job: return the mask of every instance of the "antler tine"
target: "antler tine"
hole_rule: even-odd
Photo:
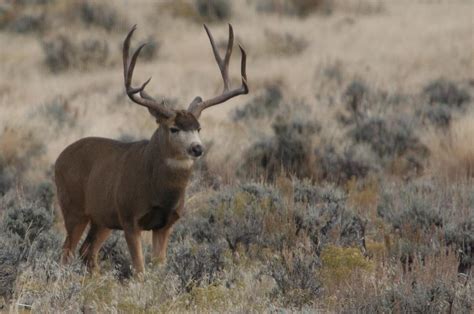
[[[127,35],[124,41],[123,48],[123,59],[124,77],[125,83],[127,83],[128,63],[129,53],[130,41],[133,34],[136,29],[136,25],[137,26],[135,23]]]
[[[134,94],[140,91],[140,88],[135,88],[131,87],[133,73],[136,63],[138,57],[141,51],[146,44],[147,43],[144,43],[136,49],[136,50],[132,56],[131,60],[128,66],[126,80],[127,92],[130,92]],[[151,80],[151,76],[143,85],[142,83],[143,89],[146,85]]]
[[[224,83],[224,92],[229,90],[228,67],[230,59],[232,52],[234,36],[233,29],[230,23],[229,26],[229,36],[226,53],[224,59],[222,59],[218,51],[213,37],[208,27],[204,23],[204,27],[209,38],[214,55],[222,76]]]
[[[249,90],[248,87],[247,83],[246,66],[246,53],[243,47],[239,44],[239,48],[241,52],[242,57],[241,58],[241,73],[242,85],[244,92],[245,90],[244,94],[247,94]]]
[[[135,88],[131,86],[132,82],[133,74],[137,59],[141,51],[146,44],[143,44],[137,48],[132,56],[131,60],[129,60],[129,51],[131,38],[133,34],[136,29],[136,25],[134,25],[124,40],[123,49],[124,80],[125,84],[126,92],[130,99],[136,103],[151,109],[155,112],[160,116],[164,118],[169,118],[174,115],[174,111],[170,110],[159,103],[144,91],[144,89],[151,80],[151,77],[147,80],[139,87]],[[135,94],[140,93],[140,98]]]
[[[229,81],[228,74],[228,70],[230,59],[232,52],[233,48],[234,34],[233,29],[231,24],[229,24],[229,36],[227,48],[225,57],[224,62],[224,66],[225,72],[224,70],[223,77],[225,73],[224,86],[224,91],[228,91],[229,89],[230,82]]]
[[[229,36],[226,53],[224,59],[222,59],[217,50],[212,34],[206,25],[203,25],[209,38],[214,55],[222,76],[224,84],[224,89],[222,94],[213,98],[203,101],[197,101],[196,97],[189,106],[188,110],[192,112],[197,117],[199,117],[202,111],[207,108],[224,102],[236,96],[243,94],[248,94],[249,88],[248,90],[246,71],[246,52],[240,44],[239,47],[242,55],[241,64],[241,71],[242,85],[238,88],[230,90],[230,84],[228,76],[228,69],[233,46],[234,35],[232,25],[229,23]]]

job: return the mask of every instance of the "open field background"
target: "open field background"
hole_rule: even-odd
[[[467,0],[439,1],[312,0],[298,1],[269,0],[91,1],[21,0],[0,2],[0,311],[35,311],[190,312],[256,312],[272,310],[340,312],[445,312],[468,313],[473,311],[474,205],[474,2]],[[135,85],[152,76],[148,91],[176,108],[186,108],[194,96],[210,97],[221,92],[222,84],[202,23],[207,22],[218,42],[226,43],[228,21],[233,25],[238,43],[242,43],[248,54],[247,71],[251,93],[203,112],[201,137],[210,149],[197,166],[188,193],[187,214],[176,226],[165,266],[149,265],[144,281],[131,277],[128,253],[121,233],[114,234],[102,250],[102,275],[87,276],[79,260],[66,268],[57,264],[64,233],[54,195],[51,169],[58,154],[71,142],[86,136],[99,136],[131,141],[150,137],[157,125],[145,109],[130,102],[124,94],[120,44],[131,25],[138,24],[133,43],[151,42],[138,62],[134,77]],[[240,53],[235,48],[230,73],[235,85],[239,79]],[[143,236],[148,252],[148,235]]]

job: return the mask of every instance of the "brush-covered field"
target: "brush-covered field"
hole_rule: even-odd
[[[437,1],[303,0],[245,0],[113,1],[7,0],[0,3],[0,312],[85,312],[89,313],[222,312],[469,313],[474,312],[474,180],[474,2],[467,0]],[[56,157],[68,144],[88,135],[131,141],[150,138],[157,126],[147,110],[130,102],[124,93],[121,44],[132,24],[139,24],[132,46],[148,41],[135,69],[135,85],[153,76],[147,90],[174,108],[185,108],[196,95],[207,99],[221,92],[222,81],[202,24],[207,22],[220,47],[227,42],[227,23],[232,23],[237,40],[248,51],[247,70],[250,93],[205,111],[200,121],[207,153],[197,164],[187,191],[186,214],[175,226],[169,245],[167,264],[156,265],[151,259],[151,236],[143,232],[147,273],[142,277],[133,277],[128,250],[122,232],[113,232],[100,253],[100,273],[89,275],[79,257],[68,267],[59,264],[65,233],[56,197],[52,171]],[[229,73],[235,85],[239,83],[240,53],[235,48]]]

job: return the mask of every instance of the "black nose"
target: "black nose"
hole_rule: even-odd
[[[190,153],[191,155],[195,157],[198,157],[202,155],[203,153],[203,146],[199,144],[194,144],[191,146]]]

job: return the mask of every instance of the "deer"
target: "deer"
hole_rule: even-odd
[[[169,236],[175,223],[185,212],[185,192],[192,173],[194,163],[204,154],[205,149],[201,141],[199,132],[201,128],[199,121],[202,111],[210,107],[223,103],[232,98],[249,92],[246,73],[246,53],[243,47],[239,45],[241,56],[241,86],[230,89],[229,70],[229,63],[233,48],[234,32],[230,23],[227,47],[223,60],[219,53],[210,30],[204,25],[213,53],[221,74],[224,86],[222,93],[212,98],[205,100],[198,96],[193,99],[186,110],[171,109],[148,94],[145,89],[151,77],[138,87],[132,87],[132,78],[137,59],[145,44],[139,46],[130,58],[129,54],[131,39],[136,29],[136,24],[131,28],[123,43],[123,66],[125,90],[131,101],[146,108],[157,123],[157,128],[149,140],[128,143],[100,137],[87,137],[72,143],[61,152],[55,163],[54,172],[58,201],[67,233],[62,250],[62,263],[67,264],[75,255],[75,251],[85,229],[89,225],[88,233],[79,250],[80,256],[90,271],[98,271],[98,253],[101,247],[113,230],[123,230],[129,251],[134,272],[139,274],[144,272],[144,262],[141,239],[141,231],[152,231],[152,259],[161,264],[165,262]]]

